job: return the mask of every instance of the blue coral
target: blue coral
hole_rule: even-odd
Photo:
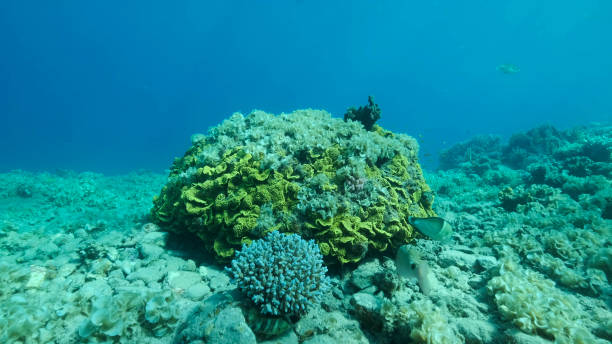
[[[242,292],[248,296],[264,315],[283,316],[291,316],[304,314],[313,305],[319,303],[321,298],[330,289],[330,280],[326,275],[327,269],[323,264],[323,260],[318,245],[312,240],[308,241],[304,240],[297,234],[285,234],[275,231],[268,234],[265,238],[255,241],[249,246],[244,245],[226,270]]]

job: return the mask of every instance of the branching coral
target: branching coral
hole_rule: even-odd
[[[237,252],[236,257],[226,270],[237,284],[239,289],[250,298],[263,314],[275,316],[286,315],[300,315],[305,313],[310,307],[319,302],[321,298],[330,288],[330,280],[325,274],[328,270],[323,265],[322,256],[318,247],[313,240],[305,241],[295,234],[283,234],[275,231],[270,233],[263,239],[255,241],[249,246],[244,245],[241,251]]]

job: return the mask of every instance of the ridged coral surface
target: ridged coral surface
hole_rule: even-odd
[[[154,202],[152,218],[163,227],[176,232],[190,231],[202,239],[205,248],[223,262],[229,261],[237,249],[275,230],[297,234],[307,239],[314,239],[328,263],[360,262],[368,253],[382,252],[412,241],[416,234],[407,221],[408,216],[424,217],[435,215],[432,209],[433,195],[425,181],[417,159],[418,145],[412,137],[387,131],[376,125],[367,132],[360,123],[333,118],[325,111],[301,110],[276,116],[259,111],[247,115],[237,114],[210,130],[208,135],[194,134],[192,146],[182,158],[176,159],[171,169],[168,182]]]
[[[295,234],[283,234],[276,231],[269,234],[263,239],[255,241],[249,246],[243,246],[242,250],[238,251],[235,258],[231,264],[231,268],[225,268],[240,290],[247,295],[260,310],[262,314],[277,316],[282,315],[297,315],[305,313],[309,307],[319,302],[322,295],[329,290],[330,280],[325,274],[328,270],[323,265],[322,255],[313,240],[305,241]]]

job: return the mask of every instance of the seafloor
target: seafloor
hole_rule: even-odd
[[[441,156],[440,170],[426,173],[425,178],[436,194],[434,210],[452,224],[455,234],[448,244],[420,238],[416,244],[433,275],[432,288],[425,296],[416,281],[398,278],[392,257],[378,257],[331,271],[333,290],[321,302],[281,337],[268,339],[267,343],[607,343],[612,340],[612,243],[612,127],[595,125],[563,131],[546,126],[514,135],[508,144],[493,136],[480,136],[452,147]],[[244,318],[218,307],[235,288],[222,268],[198,249],[198,243],[172,238],[149,220],[152,199],[164,185],[167,176],[143,171],[112,177],[95,173],[11,171],[0,175],[0,343],[179,343],[178,331],[191,331],[192,343],[256,343]]]

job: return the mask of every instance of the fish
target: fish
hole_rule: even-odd
[[[435,240],[446,242],[449,240],[453,233],[452,227],[447,221],[442,218],[438,217],[429,217],[423,218],[409,217],[407,221],[421,233]]]
[[[428,296],[437,284],[437,282],[429,266],[425,261],[421,259],[421,254],[417,248],[411,245],[403,245],[398,248],[395,261],[396,267],[398,275],[409,280],[416,280],[422,293]]]
[[[513,64],[500,64],[496,69],[501,72],[505,74],[515,74],[519,72],[520,72],[520,68],[517,66]]]

